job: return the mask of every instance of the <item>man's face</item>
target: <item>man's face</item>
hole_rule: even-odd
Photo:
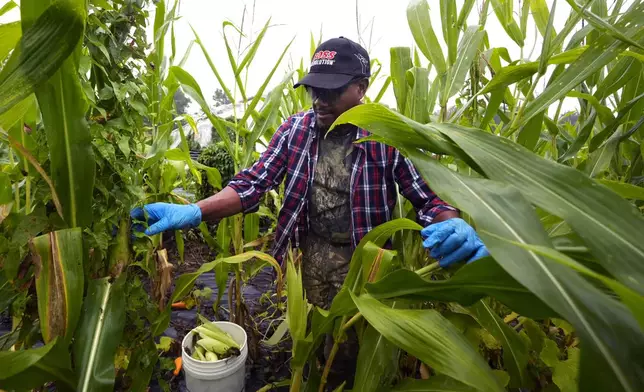
[[[334,90],[313,88],[307,86],[307,90],[312,99],[313,109],[316,115],[318,127],[322,129],[328,129],[341,114],[360,103],[365,94],[369,80],[363,79],[362,80],[351,82],[343,87]]]

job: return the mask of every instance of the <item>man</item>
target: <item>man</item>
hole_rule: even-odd
[[[303,254],[302,264],[303,282],[309,302],[327,309],[347,274],[352,252],[363,236],[373,228],[391,219],[397,199],[396,182],[402,194],[415,206],[419,222],[425,226],[421,233],[425,239],[424,246],[431,249],[430,254],[445,267],[457,262],[475,260],[489,253],[471,226],[459,217],[459,212],[436,196],[419,175],[409,160],[392,147],[373,141],[354,144],[355,140],[367,136],[367,131],[348,124],[339,126],[325,137],[326,132],[340,114],[360,104],[367,90],[370,74],[369,54],[360,45],[343,37],[327,40],[317,48],[308,74],[294,86],[305,86],[312,99],[312,110],[290,116],[278,129],[258,162],[236,175],[220,193],[190,205],[156,203],[145,206],[150,218],[146,234],[151,235],[164,231],[196,226],[204,219],[214,220],[242,212],[249,213],[257,210],[262,195],[285,180],[285,198],[279,216],[272,253],[281,261],[289,244],[300,248]],[[143,212],[139,209],[133,212],[133,217],[143,219]]]

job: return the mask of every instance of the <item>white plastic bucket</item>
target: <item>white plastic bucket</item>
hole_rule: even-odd
[[[201,361],[193,358],[185,351],[184,347],[189,347],[192,351],[192,331],[185,336],[182,343],[182,358],[187,390],[190,392],[239,392],[244,391],[245,379],[245,364],[248,353],[247,338],[246,332],[238,325],[233,323],[222,321],[215,321],[214,323],[225,332],[229,333],[234,340],[240,345],[240,355],[235,357],[230,357],[212,362]]]

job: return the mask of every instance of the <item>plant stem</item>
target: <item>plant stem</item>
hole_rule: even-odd
[[[235,317],[237,324],[241,324],[243,321],[240,316],[241,304],[241,276],[239,266],[237,266],[235,273],[235,286],[236,308]]]
[[[428,265],[415,271],[419,276],[424,276],[435,270],[440,269],[440,267],[439,262],[435,262],[433,263]]]
[[[541,77],[541,75],[537,75],[536,79],[534,81],[531,85],[529,90],[525,97],[525,100],[520,104],[518,109],[515,114],[511,122],[508,133],[505,135],[506,137],[512,135],[516,130],[516,123],[522,116],[526,106],[530,99],[534,91],[537,84]]]
[[[290,387],[289,392],[299,392],[301,388],[303,369],[302,367],[298,367],[300,368],[296,368],[293,374]]]
[[[555,124],[558,124],[558,122],[564,99],[560,99],[555,113],[554,120]]]
[[[28,215],[29,214],[31,209],[31,199],[30,195],[31,191],[31,183],[30,176],[28,175],[26,176],[25,189],[26,194],[25,207],[25,211]]]
[[[343,325],[342,330],[345,331],[356,323],[362,318],[362,314],[359,312],[358,312],[346,323]]]
[[[323,392],[327,382],[328,375],[330,371],[332,364],[337,353],[339,348],[339,344],[337,340],[335,340],[328,359],[326,362],[321,379],[320,386],[317,392]]]

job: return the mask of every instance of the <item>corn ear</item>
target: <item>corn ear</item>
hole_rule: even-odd
[[[221,355],[225,354],[230,348],[230,346],[218,340],[213,339],[208,337],[205,337],[197,341],[197,344],[202,347],[208,351]]]
[[[227,334],[225,332],[219,333],[206,328],[204,326],[200,326],[194,329],[203,338],[210,338],[219,341],[227,346],[232,347],[239,349],[239,345]]]
[[[206,362],[207,361],[211,361],[211,362],[219,360],[219,359],[216,354],[213,353],[209,351],[207,351],[205,355]]]
[[[196,355],[196,359],[204,361],[206,360],[205,357],[205,351],[203,347],[199,346],[195,346],[194,348],[193,359],[195,354]]]
[[[202,331],[205,330],[211,332],[207,336],[220,341],[230,346],[235,348],[240,349],[240,345],[232,338],[232,336],[218,327],[213,323],[209,321],[205,318],[203,316],[199,315],[200,320],[203,324],[195,329],[198,331]],[[201,334],[203,332],[198,332]]]

